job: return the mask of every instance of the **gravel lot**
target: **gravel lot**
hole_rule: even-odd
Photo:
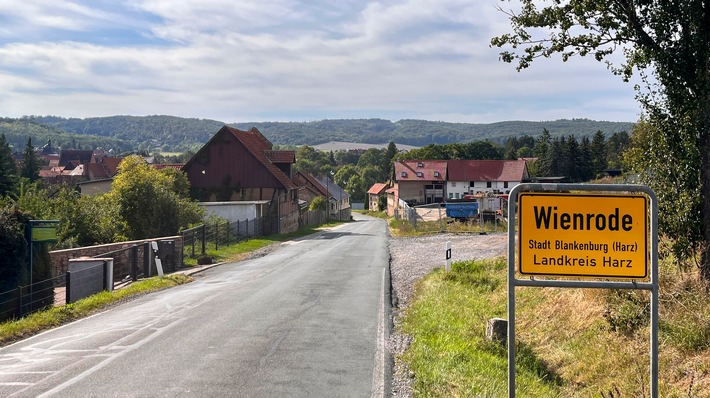
[[[399,328],[403,311],[410,303],[414,284],[421,278],[429,273],[435,268],[445,266],[445,247],[447,241],[451,241],[452,249],[452,261],[457,261],[489,258],[507,255],[507,232],[489,235],[467,234],[440,234],[422,237],[391,238],[389,247],[391,260],[390,265],[392,289],[392,307],[394,328],[387,342],[387,347],[394,357],[394,364],[392,384],[392,397],[412,397],[411,382],[414,375],[396,358],[405,351],[411,342],[411,337],[397,332]]]

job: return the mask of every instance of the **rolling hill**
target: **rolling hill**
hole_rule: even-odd
[[[528,121],[507,121],[488,124],[455,123],[407,119],[396,121],[380,119],[331,119],[311,122],[272,122],[232,123],[228,125],[242,129],[257,128],[276,145],[316,145],[334,141],[370,144],[382,144],[392,141],[402,144],[420,147],[430,144],[442,144],[480,140],[502,142],[508,137],[525,135],[537,136],[546,128],[554,136],[569,135],[590,137],[599,130],[608,136],[619,131],[631,132],[634,123],[597,121],[581,119],[534,122]],[[142,150],[149,152],[181,152],[197,149],[224,125],[222,121],[159,115],[149,116],[115,116],[79,119],[53,116],[35,116],[16,119],[1,119],[6,127],[2,130],[13,144],[25,142],[30,136],[37,145],[51,139],[55,146],[71,146],[73,141],[83,147],[88,146],[113,148],[119,151]]]

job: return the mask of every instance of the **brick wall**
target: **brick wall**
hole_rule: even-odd
[[[136,245],[138,249],[138,266],[142,267],[144,255],[144,248],[146,242],[165,240],[174,240],[175,257],[176,263],[174,268],[180,268],[182,265],[182,256],[183,242],[181,236],[173,236],[144,240],[132,241],[70,249],[59,250],[50,252],[52,275],[54,277],[62,275],[66,273],[68,267],[69,259],[84,257],[92,257],[119,250],[129,248]],[[114,257],[114,275],[117,277],[123,277],[126,271],[130,272],[131,250],[124,250],[114,254],[101,257]]]

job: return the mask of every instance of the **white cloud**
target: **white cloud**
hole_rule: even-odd
[[[371,2],[330,2],[195,0],[133,0],[125,10],[107,5],[111,2],[93,4],[64,0],[45,7],[33,0],[12,11],[22,19],[34,14],[41,16],[59,15],[60,21],[48,19],[28,29],[40,39],[0,43],[0,88],[7,94],[0,99],[0,107],[12,117],[27,114],[51,114],[80,117],[115,114],[168,114],[219,119],[227,122],[269,120],[313,120],[335,114],[391,118],[415,118],[470,122],[521,119],[543,120],[576,117],[631,121],[636,119],[632,89],[606,71],[603,65],[590,60],[563,63],[558,60],[540,60],[528,70],[517,74],[514,66],[498,61],[498,49],[489,48],[490,36],[506,32],[505,17],[495,9],[496,2],[415,0]],[[135,38],[147,33],[165,41],[140,43],[112,44],[90,39],[98,21],[115,17],[126,34]],[[87,30],[87,36],[56,41],[45,29]]]

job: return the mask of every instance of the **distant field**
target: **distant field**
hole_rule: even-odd
[[[366,150],[371,148],[380,149],[385,149],[390,143],[376,144],[353,143],[347,142],[332,141],[330,142],[313,146],[316,149],[322,151],[354,150]],[[398,150],[403,151],[408,151],[412,149],[416,149],[420,147],[408,145],[395,143]]]

